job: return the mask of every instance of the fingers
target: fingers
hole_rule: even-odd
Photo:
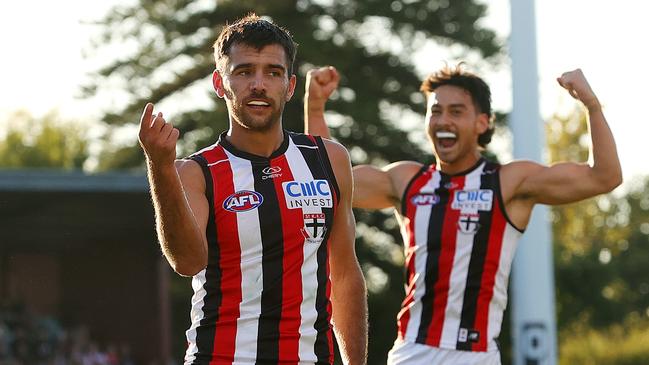
[[[152,113],[154,105],[151,103],[147,103],[143,111],[140,122],[140,129],[143,129],[143,127],[149,127],[151,122]]]
[[[594,98],[594,94],[587,81],[581,69],[578,68],[572,71],[566,72],[561,75],[557,80],[560,86],[567,90],[570,95],[574,98],[578,100],[584,101],[584,99],[590,99]]]
[[[140,130],[145,133],[149,129],[157,130],[159,131],[162,127],[164,125],[165,121],[161,112],[158,112],[154,118],[153,115],[153,111],[154,105],[151,103],[147,103],[143,111],[140,122]]]
[[[314,75],[315,81],[322,85],[327,85],[331,83],[337,83],[340,77],[336,69],[332,66],[326,66],[328,67],[323,67],[317,70]]]
[[[140,131],[147,134],[149,130],[154,131],[160,131],[164,128],[167,123],[164,118],[162,112],[158,112],[154,117],[153,112],[154,105],[151,103],[147,103],[141,117],[140,124]]]
[[[325,66],[327,67],[322,67],[315,69],[309,70],[307,74],[307,81],[315,81],[319,85],[327,85],[332,82],[337,83],[340,78],[339,74],[335,67],[331,66]]]
[[[163,114],[159,112],[154,115],[153,110],[155,106],[151,103],[147,103],[144,109],[140,122],[139,142],[144,151],[147,161],[153,166],[173,166],[176,155],[176,146],[179,135],[179,130],[174,128],[172,124],[165,121]]]
[[[336,83],[337,84],[339,82],[340,78],[340,76],[336,68],[332,66],[328,66],[327,68],[330,76],[331,81]]]
[[[140,132],[139,134],[140,140],[145,145],[147,145],[158,142],[167,143],[171,138],[175,142],[178,138],[179,134],[179,130],[173,127],[173,125],[165,120],[162,112],[158,112],[154,117],[153,111],[154,105],[151,103],[147,103],[144,109],[140,122]]]
[[[161,112],[158,112],[153,120],[153,121],[150,126],[151,129],[155,131],[161,131],[165,126],[167,124]]]
[[[307,78],[305,87],[308,101],[310,107],[315,104],[320,105],[326,101],[338,87],[340,76],[335,67],[331,66],[327,66],[310,70],[307,74]]]
[[[179,137],[179,130],[176,128],[172,128],[170,133],[168,139],[169,142],[173,142],[174,144],[175,145]]]
[[[566,74],[565,74],[558,78],[557,77],[557,81],[562,88],[566,89],[571,96],[576,99],[578,99],[577,93],[576,92],[572,84],[566,76]]]
[[[172,140],[176,141],[179,135],[179,130],[175,128],[174,127],[171,123],[164,123],[160,131],[160,137],[162,141],[169,142]]]
[[[571,72],[566,72],[562,74],[558,79],[557,77],[557,81],[562,88],[566,89],[570,95],[574,98],[578,99],[578,97],[575,89],[574,80],[574,72],[576,71],[569,71]]]

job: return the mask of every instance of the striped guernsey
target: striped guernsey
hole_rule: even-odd
[[[446,349],[484,352],[496,350],[498,337],[507,300],[507,287],[511,264],[518,239],[522,233],[509,220],[504,209],[499,182],[499,165],[482,159],[468,171],[455,175],[448,175],[438,170],[435,165],[425,166],[412,178],[403,195],[400,220],[406,259],[406,295],[398,319],[398,337],[403,340]]]
[[[284,142],[268,159],[238,150],[228,142],[224,133],[216,144],[191,156],[201,166],[204,173],[210,210],[206,235],[208,240],[208,263],[205,269],[193,277],[194,294],[192,299],[191,326],[187,332],[188,347],[184,364],[331,364],[333,360],[330,293],[328,240],[339,195],[338,187],[322,140],[318,137],[284,132]]]

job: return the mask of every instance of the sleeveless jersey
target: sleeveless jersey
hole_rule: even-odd
[[[284,142],[269,158],[254,155],[238,150],[222,135],[217,143],[189,157],[202,167],[206,182],[206,193],[209,204],[209,216],[206,234],[208,242],[208,263],[205,269],[192,278],[193,291],[190,328],[186,332],[188,344],[184,364],[332,364],[334,355],[332,343],[328,240],[339,195],[339,190],[322,140],[318,137],[284,132]]]
[[[508,278],[517,242],[522,232],[511,223],[505,212],[499,182],[499,165],[482,159],[466,172],[451,176],[441,172],[434,165],[422,167],[406,187],[402,201],[401,224],[406,261],[406,294],[398,319],[398,337],[403,340],[446,349],[470,351],[493,351],[498,349],[496,340],[500,332],[503,314],[507,301]]]

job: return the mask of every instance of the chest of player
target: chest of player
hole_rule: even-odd
[[[409,209],[410,215],[409,219],[415,219],[417,215],[426,214],[431,216],[431,220],[440,220],[446,224],[451,224],[455,225],[460,233],[475,233],[480,226],[480,222],[491,216],[494,210],[494,205],[498,203],[496,200],[497,196],[497,192],[492,189],[482,189],[460,189],[454,190],[444,189],[440,189],[430,192],[424,190],[411,195],[410,200],[411,209]]]
[[[214,203],[216,231],[221,245],[237,244],[243,248],[254,251],[292,247],[299,250],[302,245],[319,245],[325,240],[333,222],[333,211],[336,199],[332,184],[328,179],[315,177],[310,172],[298,172],[282,166],[232,166],[233,185],[229,186],[221,181],[216,180],[217,188]]]
[[[404,197],[405,216],[410,223],[411,227],[422,233],[430,231],[437,232],[445,232],[444,236],[452,235],[472,235],[489,226],[494,217],[500,219],[501,212],[498,170],[486,163],[482,163],[466,174],[453,176],[447,175],[433,169],[424,172],[413,180]]]

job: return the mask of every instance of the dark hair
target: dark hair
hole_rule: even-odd
[[[269,21],[262,19],[254,13],[251,13],[231,24],[225,25],[214,44],[214,55],[217,66],[221,60],[229,56],[231,48],[233,44],[244,44],[260,50],[266,46],[276,44],[281,45],[285,50],[288,77],[293,74],[293,65],[295,58],[297,45],[293,40],[289,32],[285,29]]]
[[[427,76],[421,85],[420,90],[427,97],[439,87],[445,85],[450,85],[459,87],[467,91],[471,95],[474,105],[480,113],[487,114],[489,121],[489,128],[478,137],[478,144],[484,148],[490,142],[495,130],[493,119],[493,114],[491,108],[491,92],[489,86],[479,77],[472,73],[465,71],[461,63],[454,67],[447,66]]]

